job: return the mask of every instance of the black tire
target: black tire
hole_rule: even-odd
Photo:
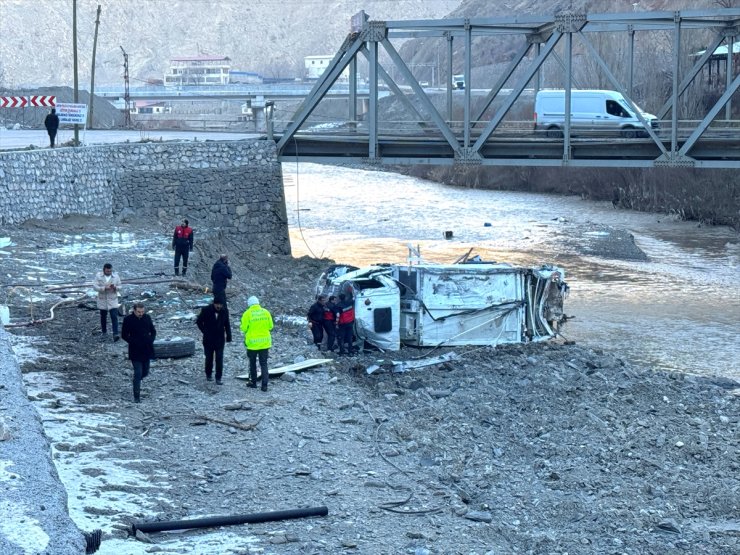
[[[621,134],[623,138],[632,139],[637,138],[638,136],[638,132],[635,128],[629,127],[627,127],[622,129]]]
[[[179,358],[193,356],[195,352],[195,340],[191,338],[171,338],[173,339],[159,340],[154,341],[154,355],[156,359],[169,358]]]
[[[558,139],[563,138],[563,133],[561,129],[557,127],[553,126],[553,127],[548,128],[546,132],[546,136],[549,138],[556,138]]]

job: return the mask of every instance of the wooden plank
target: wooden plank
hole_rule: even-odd
[[[295,372],[306,369],[323,365],[323,364],[334,361],[334,359],[308,359],[301,362],[275,368],[269,368],[268,372],[270,376],[276,375],[280,375],[287,372]],[[244,374],[238,375],[235,378],[248,380],[250,378],[248,373]],[[261,374],[258,365],[258,378]]]

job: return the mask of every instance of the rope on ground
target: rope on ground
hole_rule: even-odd
[[[9,323],[4,325],[5,328],[25,327],[51,321],[55,319],[55,309],[67,304],[73,304],[79,302],[84,299],[86,295],[72,299],[65,299],[54,304],[50,309],[50,315],[48,318],[38,319],[31,319],[30,321],[19,323]]]

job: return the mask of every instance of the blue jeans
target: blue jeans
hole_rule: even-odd
[[[150,366],[150,360],[143,361],[131,360],[134,369],[133,382],[133,392],[135,401],[140,401],[140,388],[142,379],[148,377]]]
[[[99,310],[100,316],[101,330],[103,334],[107,333],[107,316],[109,312],[111,317],[113,335],[117,336],[119,334],[118,321],[118,308],[108,310]]]

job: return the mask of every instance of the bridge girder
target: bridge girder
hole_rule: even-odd
[[[275,124],[279,156],[284,160],[351,161],[392,164],[579,166],[601,167],[740,167],[740,122],[729,122],[733,97],[740,85],[740,77],[732,77],[733,46],[740,24],[740,8],[723,9],[592,14],[566,10],[552,16],[396,21],[370,21],[363,16],[361,26],[350,32],[335,59],[282,130]],[[644,127],[648,140],[627,141],[618,137],[581,138],[572,133],[569,105],[575,81],[573,74],[573,36],[611,86],[621,93]],[[662,31],[672,38],[670,57],[673,86],[658,114],[663,119],[660,129],[653,129],[645,120],[633,98],[634,42],[636,33]],[[512,133],[509,115],[515,103],[540,91],[543,64],[556,62],[563,69],[561,89],[567,91],[563,139],[542,139],[535,134],[533,123]],[[339,123],[330,134],[309,128],[312,113],[349,66],[356,91],[357,55],[368,58],[369,67],[367,118],[357,113],[357,97],[350,92],[350,119]],[[688,122],[679,118],[682,97],[724,40],[728,43],[727,76],[724,92],[700,119]],[[423,86],[393,45],[393,40],[412,38],[443,39],[447,44],[447,81],[444,88],[433,89]],[[522,39],[522,45],[490,89],[473,90],[472,59],[476,39],[507,34]],[[611,67],[589,37],[597,33],[626,33],[630,52],[619,68]],[[681,63],[692,56],[681,51],[682,33],[693,30],[712,35],[709,45],[679,82]],[[379,119],[381,80],[414,120],[393,124]],[[453,90],[452,74],[455,41],[463,41],[463,90]],[[728,125],[718,134],[713,122],[724,106]],[[463,118],[453,119],[453,96],[462,96]],[[440,93],[446,93],[447,110],[438,109]],[[478,101],[478,109],[472,110],[473,93]],[[437,82],[441,72],[437,62]]]

